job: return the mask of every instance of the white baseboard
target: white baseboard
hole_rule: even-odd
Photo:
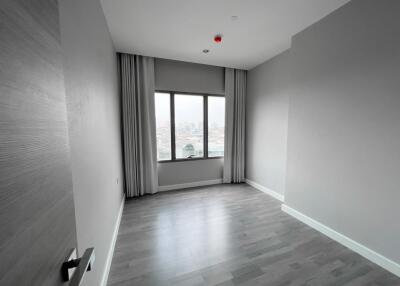
[[[120,206],[118,214],[113,233],[110,246],[107,255],[106,263],[101,282],[101,286],[106,286],[107,284],[109,274],[111,266],[113,256],[118,234],[120,224],[124,207],[125,201],[125,194],[124,196]]]
[[[214,180],[210,180],[193,182],[180,184],[171,185],[159,186],[158,190],[161,192],[163,191],[167,191],[174,190],[190,188],[195,187],[213,185],[220,184],[222,183],[222,179],[216,179]]]
[[[400,277],[400,265],[397,263],[374,251],[361,244],[342,234],[341,234],[319,222],[288,206],[283,204],[281,210],[306,224],[313,228],[350,249],[383,268]]]
[[[277,192],[263,186],[255,182],[248,179],[246,179],[246,183],[255,188],[269,195],[282,202],[284,202],[284,195],[277,193]]]

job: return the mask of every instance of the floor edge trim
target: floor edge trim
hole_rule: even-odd
[[[281,210],[286,213],[325,235],[355,252],[374,263],[387,270],[400,278],[400,266],[399,264],[380,254],[342,234],[315,220],[300,212],[282,203]]]
[[[284,195],[281,194],[275,191],[261,185],[255,182],[248,179],[245,179],[246,183],[251,186],[262,192],[263,192],[269,195],[282,202],[284,202]]]
[[[220,184],[222,183],[222,179],[216,179],[212,180],[209,180],[193,182],[179,184],[169,185],[159,186],[158,190],[161,192],[173,190],[184,189],[189,188],[202,186],[206,186]]]
[[[110,246],[107,254],[106,263],[105,269],[103,273],[101,283],[100,285],[105,286],[107,285],[109,274],[111,269],[112,261],[113,256],[117,239],[120,225],[124,207],[125,201],[125,195],[124,195],[120,206],[112,237]]]

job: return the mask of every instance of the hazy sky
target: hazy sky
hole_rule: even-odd
[[[203,96],[192,96],[175,94],[175,105],[176,123],[181,122],[201,122],[203,118]],[[208,97],[209,115],[209,125],[217,124],[219,127],[224,125],[225,114],[224,110],[225,106],[225,97]],[[170,117],[170,98],[169,94],[163,93],[156,93],[155,100],[156,113],[157,117],[157,122],[162,122],[169,121]]]

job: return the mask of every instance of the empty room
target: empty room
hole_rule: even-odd
[[[400,0],[0,0],[0,286],[400,286]]]

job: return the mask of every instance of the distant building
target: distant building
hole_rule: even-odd
[[[182,149],[182,154],[183,158],[186,158],[190,156],[196,156],[196,154],[194,146],[191,144],[186,144]]]

